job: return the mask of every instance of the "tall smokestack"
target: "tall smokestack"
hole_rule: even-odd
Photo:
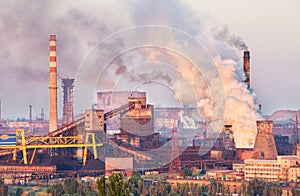
[[[67,78],[63,79],[62,78],[63,96],[63,125],[66,125],[72,122],[73,122],[74,118],[73,113],[73,95],[74,79],[70,79]]]
[[[31,125],[32,121],[32,105],[29,105],[29,122]]]
[[[51,132],[55,130],[57,130],[57,80],[56,53],[56,35],[50,35],[50,41],[49,39],[50,45],[50,87],[49,85],[50,93],[50,101],[49,112],[50,110],[49,119],[49,132]]]
[[[248,51],[244,51],[244,70],[246,77],[245,83],[246,83],[249,90],[250,87],[250,83],[251,85],[250,80],[250,52]]]

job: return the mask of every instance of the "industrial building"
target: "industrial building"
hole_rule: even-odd
[[[298,156],[278,156],[277,159],[273,160],[253,159],[248,159],[244,160],[244,168],[245,180],[252,180],[255,178],[262,180],[271,181],[288,181],[295,180],[299,174],[299,173],[296,172],[299,171],[300,165],[299,163],[300,159]]]
[[[97,108],[87,109],[81,117],[74,119],[73,102],[74,79],[62,78],[63,96],[63,115],[61,123],[58,119],[57,112],[57,76],[56,53],[56,35],[50,35],[50,75],[49,96],[50,100],[49,109],[49,131],[41,137],[32,134],[28,138],[24,131],[17,129],[15,146],[0,146],[0,161],[3,167],[7,162],[12,164],[2,168],[0,172],[13,173],[22,172],[47,174],[51,172],[76,170],[82,175],[110,173],[115,170],[129,171],[142,169],[154,160],[159,160],[161,165],[149,169],[164,172],[175,172],[180,173],[182,167],[196,168],[204,170],[211,170],[209,174],[214,177],[223,172],[241,178],[241,171],[244,171],[246,181],[255,178],[271,181],[298,179],[298,174],[300,174],[299,157],[295,156],[276,156],[282,153],[289,153],[279,145],[280,141],[284,145],[288,142],[286,138],[273,137],[273,121],[266,120],[257,122],[257,133],[253,148],[237,148],[233,136],[232,125],[225,125],[219,136],[215,138],[209,138],[206,129],[206,123],[196,108],[185,106],[181,108],[156,108],[147,102],[146,92],[135,91],[97,92]],[[244,51],[244,69],[246,77],[245,83],[250,89],[250,51]],[[29,122],[19,123],[17,128],[21,126],[34,127],[36,122],[32,118],[32,106],[30,112]],[[162,146],[168,147],[155,156],[145,153]],[[188,127],[183,121],[182,114],[192,122],[193,127]],[[213,147],[204,153],[200,152],[203,147],[209,143]],[[190,131],[194,134],[190,141],[186,141],[185,137]],[[47,124],[42,110],[40,122]],[[228,171],[239,168],[240,172],[233,174]],[[292,145],[293,147],[292,153],[300,149]],[[36,165],[42,165],[38,169]],[[17,126],[12,123],[12,127]]]

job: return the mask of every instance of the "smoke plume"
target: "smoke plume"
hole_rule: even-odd
[[[48,85],[49,78],[48,74],[49,66],[49,34],[57,34],[57,61],[58,71],[67,74],[70,78],[74,77],[81,63],[92,48],[104,38],[122,29],[142,25],[163,25],[175,28],[185,32],[203,44],[214,58],[223,77],[226,93],[227,106],[225,120],[227,124],[232,124],[238,147],[251,145],[256,131],[255,122],[259,117],[257,113],[257,106],[255,102],[255,95],[249,92],[243,83],[245,76],[242,71],[241,60],[242,54],[236,52],[235,48],[246,50],[247,46],[240,37],[230,33],[227,26],[220,30],[212,30],[203,23],[201,15],[183,1],[159,1],[140,0],[131,2],[118,0],[106,1],[94,1],[88,4],[85,0],[59,2],[48,0],[44,1],[34,0],[30,2],[17,0],[12,0],[6,2],[0,9],[0,40],[2,44],[0,51],[1,79],[8,82],[0,82],[0,97],[6,104],[3,108],[3,113],[7,116],[15,114],[27,116],[27,108],[30,103],[36,108],[48,108]],[[210,94],[204,79],[195,66],[179,55],[168,51],[157,50],[149,48],[135,52],[136,55],[124,55],[118,60],[113,61],[104,74],[108,76],[100,82],[102,86],[113,86],[117,83],[126,89],[126,82],[137,82],[151,80],[159,80],[172,87],[179,95],[183,103],[196,103],[208,116],[213,106],[210,99]],[[116,47],[122,48],[125,44],[124,40],[115,40],[115,42],[100,48],[109,54],[111,48]],[[157,63],[141,66],[143,70],[132,71],[132,66],[148,61]],[[94,60],[94,67],[102,63],[100,58]],[[62,101],[61,89],[59,89],[58,99]],[[75,104],[80,105],[82,100],[75,99]],[[35,96],[27,92],[34,88]],[[16,92],[22,96],[22,101],[19,100],[19,96],[15,96]],[[74,92],[76,93],[76,79]],[[90,74],[87,79],[94,76]],[[204,17],[207,21],[210,18]],[[87,108],[80,108],[81,111]],[[185,47],[183,42],[181,47]],[[115,80],[122,76],[118,81]]]
[[[226,26],[225,26],[220,30],[213,30],[214,35],[215,39],[219,40],[220,41],[228,43],[229,45],[234,47],[242,51],[247,50],[248,50],[248,46],[246,44],[242,39],[241,37],[234,34],[231,34],[228,27]]]

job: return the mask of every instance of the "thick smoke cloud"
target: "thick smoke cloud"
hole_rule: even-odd
[[[79,66],[90,49],[100,40],[109,34],[132,24],[128,16],[128,12],[129,8],[121,1],[100,2],[94,1],[87,5],[86,1],[70,1],[56,2],[49,0],[44,1],[34,0],[29,3],[26,1],[11,0],[1,4],[0,13],[0,40],[2,44],[0,51],[1,80],[0,89],[0,95],[3,104],[2,111],[3,117],[28,117],[28,104],[33,105],[34,116],[43,108],[45,108],[46,119],[48,112],[49,60],[49,34],[57,34],[57,60],[58,72],[70,77],[74,77]],[[58,98],[62,97],[61,92],[61,81],[58,79],[58,87],[59,91]],[[59,115],[61,116],[61,108],[62,101],[59,101]],[[35,97],[33,98],[30,92],[35,91]],[[22,102],[17,98],[22,97]],[[122,15],[116,15],[116,13],[122,13]]]
[[[88,3],[82,0],[78,1],[65,1],[59,2],[48,0],[44,1],[34,0],[29,3],[25,1],[13,0],[5,3],[0,9],[0,40],[2,44],[0,51],[1,78],[0,91],[3,107],[3,117],[26,115],[29,103],[38,111],[43,107],[48,114],[48,94],[49,47],[48,42],[49,34],[57,34],[57,40],[58,70],[71,78],[75,76],[79,66],[92,48],[101,40],[107,36],[122,29],[139,25],[164,25],[180,29],[193,37],[206,47],[215,60],[223,76],[227,98],[227,115],[225,119],[226,123],[233,124],[234,132],[239,144],[251,145],[251,138],[244,143],[237,133],[252,133],[251,137],[255,134],[255,122],[259,116],[256,112],[257,108],[255,101],[255,96],[248,91],[243,83],[245,77],[242,72],[241,59],[241,53],[237,53],[236,48],[244,51],[247,47],[240,37],[230,33],[226,26],[221,30],[209,30],[201,20],[203,19],[182,1],[156,1],[142,0],[133,2],[117,0],[105,2],[93,1]],[[177,57],[173,54],[163,53],[150,53],[144,50],[139,52],[135,58],[144,57],[139,59],[131,59],[130,62],[138,63],[142,58],[152,61],[156,59],[163,61],[168,59],[170,64],[181,65],[176,67],[177,72],[171,72],[150,70],[146,73],[138,72],[128,75],[127,79],[131,81],[138,81],[159,78],[175,89],[182,89],[184,78],[189,78],[193,87],[197,86],[197,94],[203,95],[197,104],[208,114],[211,110],[210,95],[205,84],[202,84],[192,65]],[[121,58],[112,62],[114,70],[107,70],[107,74],[113,78],[127,73],[131,70],[126,60]],[[101,49],[109,52],[110,47],[122,47],[122,40],[116,40],[116,42]],[[193,101],[189,93],[181,90],[183,101],[189,102]],[[110,85],[114,85],[115,81],[110,79],[100,82]],[[59,99],[61,96],[60,81],[58,81]],[[74,98],[75,104],[80,104],[80,100]],[[21,95],[23,101],[19,101],[17,94]],[[32,96],[31,91],[35,91],[35,97]],[[59,111],[62,109],[60,100]],[[209,20],[206,16],[205,20]]]

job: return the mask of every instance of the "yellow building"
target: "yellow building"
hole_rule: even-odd
[[[248,159],[244,161],[245,167],[244,173],[245,175],[245,180],[251,180],[255,178],[268,181],[278,181],[280,178],[280,171],[281,173],[280,163],[276,160],[266,160],[252,159]]]
[[[288,176],[288,178],[291,182],[291,180],[296,181],[298,181],[299,183],[300,177],[300,167],[293,167],[289,169]]]
[[[255,178],[262,180],[269,181],[278,181],[282,180],[285,181],[296,180],[300,174],[300,169],[299,165],[300,161],[300,158],[296,156],[277,156],[277,160],[272,160],[252,159],[248,159],[244,161],[244,167],[245,179],[247,180],[251,180]]]

